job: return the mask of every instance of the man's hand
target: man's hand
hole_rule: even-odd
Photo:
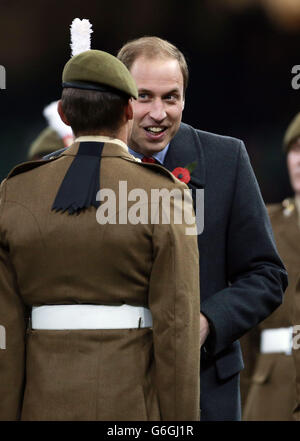
[[[206,317],[200,312],[200,342],[201,346],[203,345],[210,331],[209,327],[209,323]]]

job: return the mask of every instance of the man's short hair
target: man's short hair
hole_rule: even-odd
[[[129,70],[130,70],[134,62],[138,57],[143,56],[150,59],[155,57],[172,58],[176,59],[178,62],[183,76],[184,92],[185,92],[188,84],[189,74],[187,63],[183,53],[175,46],[166,40],[153,36],[146,36],[127,42],[118,52],[117,58],[121,60]]]
[[[129,96],[110,92],[105,92],[90,90],[86,90],[74,88],[64,88],[62,94],[62,109],[71,126],[76,137],[79,134],[98,132],[104,129],[113,133],[118,131],[122,124],[125,107],[128,104]]]

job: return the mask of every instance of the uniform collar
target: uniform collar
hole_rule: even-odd
[[[119,139],[106,136],[98,136],[88,135],[86,136],[80,136],[76,138],[74,142],[100,142],[105,143],[116,144],[120,146],[128,153],[128,148],[126,144],[122,141]]]
[[[97,142],[105,144],[102,153],[102,157],[121,157],[126,159],[133,160],[136,162],[140,162],[140,159],[136,158],[129,153],[127,145],[119,139],[109,137],[105,136],[80,136],[75,139],[73,144],[70,145],[67,149],[63,151],[62,156],[76,156],[79,148],[80,143],[85,142]]]
[[[51,209],[64,212],[66,211],[70,214],[78,214],[83,210],[92,206],[98,208],[100,204],[98,197],[98,193],[100,186],[100,175],[101,161],[104,156],[111,157],[117,157],[131,161],[137,161],[128,152],[127,146],[121,141],[112,138],[97,136],[90,136],[86,137],[78,137],[75,141],[61,156],[72,156],[72,161],[65,175],[57,193]]]

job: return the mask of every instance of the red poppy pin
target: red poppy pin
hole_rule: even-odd
[[[197,163],[196,161],[192,163],[187,165],[184,167],[177,167],[172,171],[173,175],[177,177],[178,179],[187,184],[190,180],[191,178],[191,174],[196,167]]]

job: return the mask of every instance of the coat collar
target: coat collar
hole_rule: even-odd
[[[197,166],[191,175],[191,180],[189,183],[189,187],[200,188],[205,188],[205,160],[203,146],[198,135],[196,130],[187,124],[181,123],[180,128],[171,142],[165,159],[164,165],[168,170],[172,171],[177,167],[184,167],[195,161],[197,162]]]
[[[101,179],[100,178],[101,161],[104,156],[110,156],[119,157],[126,160],[135,161],[128,152],[126,145],[121,142],[100,137],[82,137],[75,140],[76,142],[63,152],[61,156],[71,156],[72,160],[61,183],[52,206],[52,210],[65,212],[66,210],[71,215],[78,214],[83,210],[92,206],[98,208],[100,204],[99,193]]]

